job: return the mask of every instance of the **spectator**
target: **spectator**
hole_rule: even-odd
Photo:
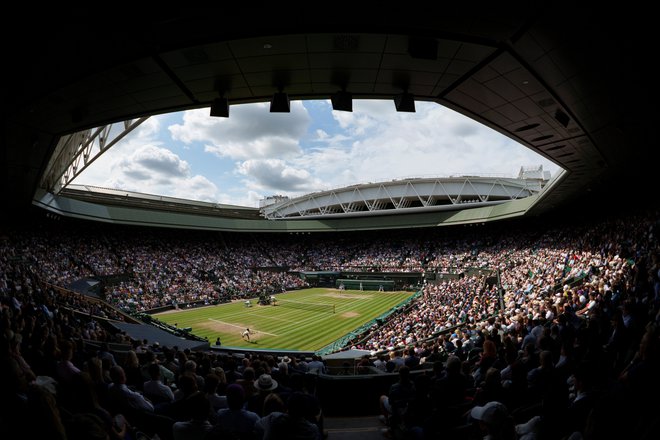
[[[207,437],[208,440],[231,438],[247,439],[252,433],[259,417],[256,413],[243,409],[245,401],[245,391],[240,385],[232,384],[227,387],[227,398],[228,408],[219,410],[217,414],[217,422]]]
[[[470,415],[473,420],[477,421],[480,429],[483,435],[484,440],[515,440],[516,436],[514,423],[506,406],[499,402],[495,401],[491,401],[482,406],[476,406],[470,411]]]

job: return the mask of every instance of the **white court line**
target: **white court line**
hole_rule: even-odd
[[[218,320],[211,318],[206,318],[209,320],[222,324],[232,326],[237,328],[244,329],[244,327],[233,324],[226,322]],[[263,331],[255,330],[255,333],[261,333],[266,334],[272,336],[278,336],[278,335],[270,333]]]
[[[282,336],[290,334],[313,325],[317,325],[319,317],[315,316],[302,320],[297,320],[285,319],[287,316],[297,314],[297,309],[290,309],[291,312],[281,313],[279,317],[268,316],[267,312],[270,311],[270,307],[251,308],[250,314],[255,313],[261,318],[266,318],[289,323],[285,328],[286,332],[276,335],[266,332],[260,332],[273,336]],[[342,298],[341,303],[335,303],[336,309],[334,316],[348,310],[352,309],[355,303],[359,303],[362,298],[354,298],[356,299]],[[238,317],[240,319],[248,317],[247,312],[243,310],[226,315],[227,318]],[[232,324],[211,318],[206,319],[243,329],[244,327]],[[260,313],[261,309],[266,312],[264,314]]]
[[[267,315],[263,315],[258,317],[261,319],[262,318],[275,320],[284,322],[289,323],[294,322],[290,319],[284,319],[279,317],[269,316]],[[285,315],[284,315],[282,316],[287,316]]]

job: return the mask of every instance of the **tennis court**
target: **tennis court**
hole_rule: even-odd
[[[258,305],[255,299],[251,300],[252,307],[246,307],[245,301],[241,300],[226,304],[184,310],[170,311],[153,316],[164,322],[183,328],[190,327],[195,335],[207,338],[213,344],[219,336],[223,346],[253,348],[289,349],[294,350],[317,350],[329,344],[369,321],[381,315],[410,297],[412,292],[390,292],[343,290],[324,288],[315,288],[283,293],[276,296],[276,305]],[[250,330],[249,339],[242,335],[248,327]]]

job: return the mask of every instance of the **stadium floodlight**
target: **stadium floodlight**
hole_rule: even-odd
[[[229,117],[229,106],[228,99],[225,97],[215,98],[210,108],[210,117]]]
[[[564,112],[560,109],[557,109],[554,116],[557,121],[564,127],[567,128],[569,124],[570,120],[570,117]]]
[[[352,112],[352,94],[349,92],[344,91],[346,90],[341,90],[332,95],[331,99],[333,110],[339,111],[343,111]]]
[[[287,113],[290,112],[290,101],[286,92],[279,91],[274,94],[271,100],[270,108],[270,112],[283,112]]]
[[[394,101],[397,112],[415,112],[415,104],[414,95],[407,92],[399,94],[394,97]]]

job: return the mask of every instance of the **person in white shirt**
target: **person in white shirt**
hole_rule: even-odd
[[[249,328],[246,328],[246,330],[242,332],[242,336],[244,340],[250,341],[250,336],[251,332]]]
[[[321,357],[317,355],[313,355],[312,357],[312,361],[307,364],[308,370],[310,372],[314,372],[318,374],[325,374],[326,372],[326,368],[324,363],[323,362]]]
[[[148,372],[151,378],[151,380],[144,382],[143,387],[144,395],[150,399],[154,404],[163,403],[170,403],[174,401],[174,394],[171,388],[163,383],[161,379],[161,374],[160,365],[156,363],[153,363],[148,366]]]
[[[113,382],[110,386],[109,393],[114,396],[116,400],[121,401],[129,407],[129,408],[143,411],[154,412],[154,408],[151,402],[138,392],[129,389],[126,383],[126,375],[122,367],[117,364],[110,369],[110,376]]]

